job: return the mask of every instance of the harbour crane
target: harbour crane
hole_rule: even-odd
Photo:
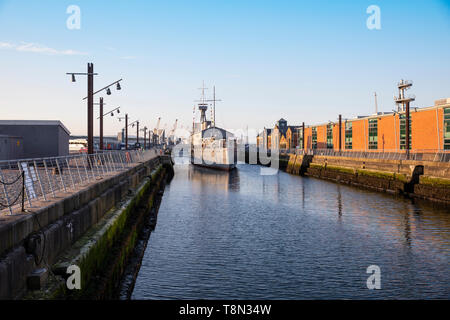
[[[168,140],[169,138],[169,144],[171,141],[174,145],[175,143],[175,132],[177,128],[177,124],[178,120],[177,118],[172,129],[169,134]]]
[[[156,127],[154,128],[153,133],[153,145],[155,146],[159,144],[158,141],[158,136],[159,138],[158,132],[160,124],[161,118],[160,116],[157,121]]]
[[[156,127],[154,129],[154,134],[158,135],[156,134],[158,134],[158,130],[160,125],[161,117],[159,117],[157,121]]]

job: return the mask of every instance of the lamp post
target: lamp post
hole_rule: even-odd
[[[137,120],[129,124],[128,123],[128,113],[127,115],[126,113],[124,118],[119,118],[119,121],[121,121],[121,119],[125,119],[125,149],[128,150],[128,127],[130,126],[134,127],[134,125],[139,123],[139,121]]]
[[[126,114],[125,117],[125,149],[128,150],[128,114]]]
[[[136,143],[138,146],[139,142],[139,121],[137,121],[137,139]]]
[[[87,143],[88,141],[88,154],[93,154],[93,89],[94,75],[98,75],[94,71],[94,67],[93,63],[87,63],[87,73],[65,73],[71,76],[72,82],[76,82],[75,75],[87,75],[87,96],[85,99],[87,98],[87,114],[88,132],[87,137],[88,135]]]
[[[100,97],[100,111],[99,109],[100,115],[100,125],[99,127],[100,131],[99,136],[100,134],[100,141],[99,146],[100,150],[104,150],[103,137],[103,97]]]
[[[109,85],[93,93],[94,87],[94,75],[97,75],[97,73],[94,73],[94,67],[93,63],[88,63],[87,68],[87,73],[65,73],[72,76],[71,77],[72,82],[76,82],[75,75],[87,75],[87,96],[83,100],[87,100],[87,109],[88,117],[87,115],[88,131],[88,154],[94,154],[94,143],[93,135],[94,131],[93,124],[94,117],[93,112],[93,108],[94,104],[93,99],[94,95],[106,89],[107,94],[110,95],[112,91],[108,88],[116,83],[117,87],[117,90],[121,90],[120,83],[121,79],[112,83]]]
[[[120,81],[124,80],[123,79],[119,79],[95,92],[93,92],[93,79],[91,82],[91,87],[88,92],[88,96],[83,99],[83,100],[88,99],[88,106],[91,99],[92,110],[93,108],[93,104],[94,106],[93,100],[93,96],[98,93],[104,90],[106,90],[107,95],[111,95],[110,85],[111,86],[116,85],[116,90],[121,90]],[[87,153],[93,153],[93,109],[92,111],[91,109],[91,122],[88,121],[88,132],[91,131],[92,138],[92,152],[87,151],[89,152]],[[102,127],[101,130],[103,136],[103,121],[101,118],[101,125]],[[88,151],[89,149],[89,137],[88,139]],[[103,102],[101,98],[101,100],[101,105]],[[92,66],[92,72],[93,70],[93,64]],[[102,109],[102,104],[101,107]],[[102,115],[102,110],[101,113]]]
[[[342,147],[342,116],[343,115],[339,114],[339,136],[338,134],[339,138],[339,152],[341,151]]]
[[[124,129],[125,133],[124,132],[125,146],[125,150],[128,150],[128,114],[125,114],[125,117],[120,117],[118,118],[120,122],[123,119],[125,119],[125,125]]]
[[[127,125],[127,127],[130,126],[134,127],[135,124],[137,124],[137,141],[138,143],[139,131],[139,120],[137,120]],[[126,138],[128,144],[128,129],[126,129],[127,136]]]
[[[100,119],[99,124],[99,149],[102,150],[104,149],[103,136],[103,109],[104,105],[103,101],[103,97],[100,97],[99,99],[99,103],[94,103],[94,105],[99,105],[99,113],[100,115],[98,119]]]
[[[111,114],[111,116],[114,116],[114,111],[117,111],[118,115],[120,112],[120,107],[118,107],[108,112],[104,113],[103,112],[103,106],[107,104],[104,104],[103,102],[103,98],[100,98],[100,104],[99,102],[100,108],[100,114],[98,118],[96,119],[100,119],[100,134],[99,132],[100,139],[99,148],[100,150],[104,150],[103,123],[103,119],[107,114]]]
[[[146,135],[147,131],[147,127],[146,126],[142,129],[140,130],[144,131],[144,151],[146,148],[146,139],[147,139]]]

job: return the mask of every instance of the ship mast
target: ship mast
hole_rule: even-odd
[[[202,130],[206,129],[207,123],[206,111],[207,111],[209,102],[213,102],[213,112],[211,121],[212,127],[215,127],[215,103],[221,101],[221,100],[216,99],[215,94],[215,85],[213,88],[213,98],[212,100],[208,99],[205,98],[205,92],[208,88],[205,87],[204,82],[202,88],[198,88],[203,91],[202,92],[201,99],[196,102],[199,102],[198,107],[198,108],[201,112],[200,121]]]
[[[223,100],[217,99],[216,100],[215,90],[215,86],[213,86],[213,99],[211,100],[206,100],[209,102],[213,102],[213,111],[212,126],[214,127],[216,126],[216,122],[215,118],[216,114],[216,102],[220,102]]]
[[[202,90],[201,100],[199,101],[198,108],[201,112],[200,121],[202,128],[202,130],[206,129],[206,121],[207,123],[206,113],[208,106],[207,101],[205,98],[205,90],[207,90],[207,87],[206,89],[203,81],[203,87],[198,89]]]

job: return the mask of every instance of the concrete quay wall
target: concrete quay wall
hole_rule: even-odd
[[[450,203],[450,163],[435,162],[429,161],[396,160],[373,159],[342,157],[297,155],[291,154],[287,156],[280,156],[280,163],[284,162],[288,173],[305,175],[335,181],[337,182],[380,191],[399,194],[403,194],[413,197],[426,199],[432,201]]]
[[[30,286],[30,275],[37,270],[47,269],[47,274],[50,266],[56,263],[60,255],[67,250],[91,228],[97,224],[109,210],[120,204],[126,196],[140,185],[162,161],[160,156],[137,165],[117,175],[105,178],[73,194],[69,194],[55,202],[24,214],[2,217],[0,228],[0,299],[16,299],[22,297]]]
[[[450,163],[428,161],[375,159],[311,155],[280,154],[278,161],[279,169],[295,175],[302,175],[331,180],[336,182],[389,193],[401,194],[415,198],[420,198],[437,202],[450,203]],[[246,153],[246,163],[248,159],[257,157],[257,163],[250,163],[261,165],[258,154],[254,154],[250,158]]]

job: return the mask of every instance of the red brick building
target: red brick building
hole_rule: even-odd
[[[391,112],[362,117],[342,120],[341,131],[341,150],[370,151],[393,151],[404,150],[406,146],[406,125],[405,112]],[[430,150],[450,150],[450,99],[437,100],[433,107],[421,108],[411,108],[410,117],[410,149],[423,151]],[[315,125],[309,125],[305,127],[305,138],[302,137],[302,127],[298,128],[299,148],[310,149],[328,149],[339,150],[339,124],[337,122]]]

